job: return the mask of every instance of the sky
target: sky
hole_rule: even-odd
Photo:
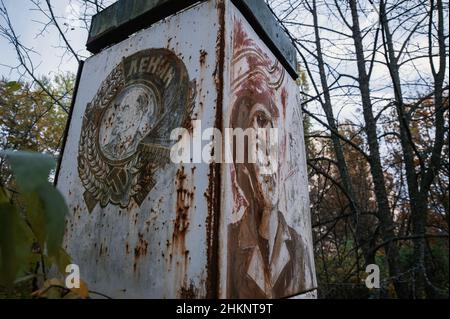
[[[75,58],[69,55],[63,55],[64,51],[57,47],[62,43],[60,37],[55,26],[50,25],[43,31],[45,24],[48,20],[43,13],[38,11],[31,1],[27,0],[3,0],[16,33],[23,44],[37,52],[31,55],[36,67],[36,71],[40,75],[52,76],[57,72],[64,72],[68,71],[76,73],[78,64]],[[87,32],[77,19],[79,15],[76,5],[70,3],[70,0],[53,0],[51,3],[54,9],[55,14],[64,28],[71,44],[77,52],[87,57],[89,54],[85,49],[85,43],[87,39]],[[12,66],[17,65],[17,56],[13,46],[5,39],[0,36],[0,77],[15,79],[20,75],[16,70],[12,70],[7,66]],[[45,8],[45,0],[40,2]],[[0,19],[0,23],[3,25],[4,21]]]
[[[57,73],[70,71],[76,74],[77,68],[77,60],[58,46],[63,42],[54,24],[44,27],[48,19],[44,14],[37,9],[33,2],[39,3],[45,8],[45,0],[0,0],[4,3],[9,13],[14,28],[22,43],[36,51],[32,56],[33,62],[37,66],[36,73],[41,76],[52,76]],[[51,0],[54,12],[72,47],[84,58],[90,55],[85,49],[85,45],[88,33],[85,25],[80,22],[80,8],[76,5],[82,0]],[[351,75],[357,75],[356,65],[353,60],[345,60],[353,54],[347,48],[352,47],[351,39],[341,39],[333,33],[322,30],[323,47],[329,56],[334,56],[334,58],[328,58],[328,63],[333,64],[339,72]],[[338,89],[333,97],[335,112],[341,120],[350,118],[357,122],[362,122],[362,116],[358,110],[360,103],[359,98]],[[18,70],[12,69],[8,66],[17,65],[17,57],[13,47],[8,41],[0,36],[0,76],[15,80],[19,78],[20,74]],[[372,76],[371,84],[372,96],[378,95],[382,104],[385,98],[392,98],[393,90],[385,85],[389,83],[389,74],[384,66],[376,63]],[[416,82],[419,70],[419,75],[430,75],[429,59],[421,59],[414,61],[413,68],[406,65],[401,70],[402,81]],[[325,8],[319,7],[319,24],[349,34],[347,27]],[[292,26],[291,32],[314,52],[314,47],[310,43],[312,34],[310,30],[298,29]],[[368,6],[366,15],[360,17],[362,28],[378,22],[378,13]],[[293,21],[312,24],[310,14],[303,15],[304,9],[299,8],[292,17]],[[417,37],[411,40],[411,46],[427,47],[427,37]],[[271,0],[275,10],[280,16],[282,4],[288,3],[277,0]],[[428,91],[418,92],[416,86],[412,86],[411,96],[415,97],[420,93],[424,94]],[[318,104],[310,106],[310,110],[314,110],[318,114],[322,113]],[[343,78],[339,80],[341,84],[352,84],[350,78]],[[330,73],[328,82],[333,82],[333,77]],[[110,3],[116,0],[99,0]],[[383,61],[383,57],[379,55],[377,59]],[[426,76],[423,82],[428,84]],[[5,22],[0,19],[0,25]],[[356,96],[360,95],[356,91]]]

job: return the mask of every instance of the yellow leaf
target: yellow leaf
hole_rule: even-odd
[[[36,291],[31,294],[32,297],[55,299],[62,298],[62,294],[64,293],[64,283],[59,279],[55,278],[51,278],[51,279],[46,280],[43,285],[43,287]]]
[[[78,288],[73,288],[70,290],[82,298],[85,299],[89,297],[89,290],[87,284],[82,280],[80,280],[80,287]]]

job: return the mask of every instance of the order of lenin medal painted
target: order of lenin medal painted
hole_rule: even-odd
[[[171,51],[164,49],[147,49],[134,54],[124,59],[104,80],[92,101],[88,104],[83,120],[78,153],[78,170],[81,181],[85,189],[83,196],[90,213],[98,203],[103,207],[110,203],[126,209],[133,200],[139,207],[155,184],[153,177],[155,172],[170,161],[170,133],[174,128],[186,126],[194,98],[194,86],[190,83],[186,69],[182,61]]]

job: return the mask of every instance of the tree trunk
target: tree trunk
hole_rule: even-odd
[[[330,94],[326,76],[322,51],[320,34],[318,24],[316,1],[313,0],[313,4],[312,11],[314,27],[317,59],[321,84],[324,98],[321,102],[321,105],[325,113],[329,127],[332,129],[331,138],[338,165],[337,165],[343,187],[348,197],[350,210],[352,214],[352,227],[355,233],[355,238],[364,255],[365,265],[372,264],[376,261],[370,245],[370,242],[365,239],[362,234],[364,233],[359,223],[360,210],[356,202],[353,189],[350,178],[346,161],[341,143],[339,137],[332,132],[338,132],[338,127],[333,112]]]
[[[406,179],[407,181],[413,227],[413,235],[422,235],[419,230],[414,227],[421,229],[423,223],[421,215],[426,213],[426,206],[419,193],[416,171],[414,160],[413,142],[409,129],[410,121],[410,117],[405,109],[399,71],[398,59],[396,56],[388,21],[386,14],[386,10],[384,1],[380,1],[380,17],[383,35],[383,43],[388,67],[393,85],[397,115],[400,133],[400,140],[405,166]],[[423,295],[424,289],[424,267],[415,268],[414,294],[417,296]],[[414,240],[415,246],[421,245],[422,239],[419,238]],[[418,260],[423,260],[423,253],[422,256],[417,256]],[[423,252],[423,246],[419,250]]]
[[[352,33],[357,61],[358,73],[358,82],[361,95],[365,125],[370,154],[370,167],[374,185],[380,223],[380,230],[384,241],[390,242],[385,247],[386,256],[388,261],[389,273],[393,281],[398,298],[408,298],[408,291],[406,286],[401,282],[398,249],[396,243],[392,240],[395,236],[393,217],[391,215],[387,194],[385,187],[385,180],[381,164],[375,118],[374,118],[370,95],[369,79],[366,70],[364,54],[357,9],[357,4],[355,0],[349,0],[352,18]]]

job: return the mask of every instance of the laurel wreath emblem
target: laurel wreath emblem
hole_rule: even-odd
[[[102,206],[106,206],[110,199],[109,189],[106,185],[106,180],[110,167],[100,154],[99,149],[96,144],[98,125],[93,119],[86,116],[93,113],[97,114],[103,109],[109,105],[116,95],[124,85],[123,71],[120,65],[112,71],[103,82],[92,103],[88,104],[86,112],[83,121],[83,129],[81,133],[79,145],[78,164],[79,177],[86,190],[90,195],[88,200],[86,200],[87,195],[85,192],[85,199],[91,212],[92,201],[98,201]]]
[[[102,116],[117,96],[126,85],[127,80],[124,75],[124,63],[121,63],[106,77],[93,100],[87,106],[83,119],[82,128],[80,136],[78,154],[78,171],[80,180],[85,189],[83,196],[89,212],[93,210],[97,203],[104,207],[111,203],[124,208],[128,207],[132,198],[139,206],[155,184],[153,176],[156,170],[169,162],[170,149],[165,145],[160,145],[156,143],[140,143],[136,151],[125,159],[118,161],[112,161],[105,156],[99,146],[99,129]],[[180,124],[174,121],[173,125],[182,126],[187,120],[194,106],[195,92],[195,81],[186,82],[186,90],[180,89],[187,94],[185,105],[174,105],[180,101],[184,101],[183,96],[179,99],[173,98],[173,94],[180,94],[177,92],[171,94],[164,103],[172,103],[164,106],[171,113],[180,113]],[[164,114],[160,126],[167,127],[170,114]],[[156,54],[168,54],[172,58],[172,53],[161,53],[162,48],[152,50],[145,50],[145,52],[156,52]],[[181,78],[187,78],[187,72],[183,69],[185,73]],[[174,91],[180,91],[176,86]]]

